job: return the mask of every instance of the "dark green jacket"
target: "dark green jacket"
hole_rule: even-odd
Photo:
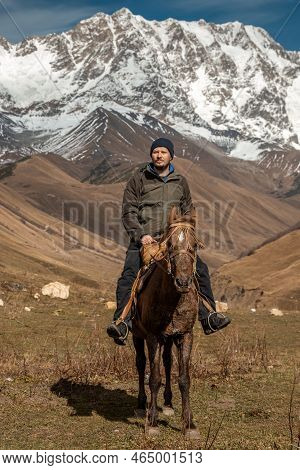
[[[182,214],[189,212],[193,206],[189,187],[185,177],[176,172],[173,166],[170,165],[171,171],[167,177],[161,178],[150,163],[142,167],[135,172],[128,182],[124,192],[122,208],[122,222],[131,240],[138,241],[143,235],[148,234],[152,236],[157,236],[162,234],[165,230],[167,224],[170,207],[174,205],[180,208]]]

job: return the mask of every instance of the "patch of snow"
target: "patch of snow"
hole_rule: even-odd
[[[300,74],[293,82],[291,86],[287,89],[286,102],[286,111],[289,119],[298,138],[298,143],[300,143]]]
[[[187,136],[198,137],[203,137],[207,139],[207,140],[211,140],[212,134],[209,129],[202,127],[198,126],[194,126],[184,121],[182,121],[176,120],[172,126],[174,129],[183,134]]]
[[[235,147],[231,151],[229,155],[230,156],[242,159],[254,161],[259,159],[260,154],[262,151],[259,146],[259,142],[243,141],[238,141]]]
[[[248,35],[250,39],[260,50],[272,63],[275,66],[280,69],[282,69],[291,65],[290,61],[287,60],[279,55],[275,50],[270,48],[270,42],[267,40],[265,35],[260,28],[255,27],[250,25],[246,25],[245,28]]]
[[[209,47],[214,43],[215,39],[213,35],[209,30],[210,26],[206,23],[205,24],[194,21],[189,22],[185,21],[179,21],[179,23],[185,31],[193,34],[204,47]]]
[[[61,81],[58,86],[55,82],[55,78],[52,68],[52,64],[55,63],[56,57],[41,44],[39,50],[23,56],[17,56],[11,53],[2,54],[0,64],[0,85],[13,99],[20,106],[28,106],[35,101],[42,101],[57,100],[61,98],[62,94],[60,90],[62,86]]]
[[[221,107],[212,102],[211,97],[206,96],[207,91],[212,82],[206,73],[206,65],[202,65],[196,70],[197,80],[190,84],[189,96],[194,107],[195,113],[213,127],[217,129],[226,129],[225,125],[216,125],[213,121],[213,119],[218,111],[219,111]]]
[[[280,69],[284,69],[286,67],[290,67],[290,61],[289,61],[282,57],[273,50],[272,49],[268,49],[267,52],[267,54],[270,59],[275,66]]]
[[[224,53],[230,57],[237,67],[238,73],[242,75],[245,67],[247,64],[253,52],[250,50],[243,49],[242,47],[223,44],[221,42],[220,46]]]
[[[261,70],[256,70],[254,75],[251,79],[251,83],[254,87],[255,93],[259,94],[263,89],[267,87],[263,74]]]
[[[248,101],[251,97],[251,92],[250,88],[241,88],[237,89],[234,89],[232,92],[232,98],[238,108],[242,108]],[[224,111],[223,111],[226,116],[228,116],[228,114],[226,110],[227,109],[226,107]]]
[[[127,60],[127,63],[123,65],[115,75],[115,79],[125,88],[127,96],[135,96],[135,88],[136,88],[144,84],[147,79],[146,75],[141,69],[139,65],[136,61],[134,56],[130,56]]]
[[[38,114],[29,113],[26,115],[18,117],[21,123],[28,129],[30,130],[45,131],[46,134],[53,131],[59,131],[61,135],[68,133],[71,129],[79,124],[82,120],[86,118],[86,112],[82,112],[72,113],[64,113],[58,114],[54,116],[42,116]]]
[[[132,143],[127,140],[121,133],[117,131],[117,133],[120,137],[121,139],[125,141],[128,145],[132,146]]]
[[[154,20],[153,21],[149,21],[150,26],[153,28],[154,35],[157,34],[163,47],[163,49],[166,49],[170,41],[170,36],[167,30],[167,28],[165,22],[161,22]]]
[[[127,107],[115,102],[106,102],[105,104],[105,108],[111,111],[115,111],[121,114],[130,121],[132,121],[137,124],[143,126],[145,125],[145,118],[144,114],[133,111],[132,108]]]

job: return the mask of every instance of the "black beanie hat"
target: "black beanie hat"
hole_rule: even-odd
[[[174,156],[174,146],[172,142],[168,139],[164,138],[158,138],[157,140],[153,141],[150,151],[150,156],[151,156],[154,149],[158,147],[164,147],[168,149],[172,159]]]

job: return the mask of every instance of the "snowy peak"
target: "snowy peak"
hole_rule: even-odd
[[[124,7],[115,12],[110,16],[113,18],[129,18],[135,16],[128,8]]]
[[[37,130],[52,139],[55,133],[64,136],[73,129],[79,129],[80,123],[91,113],[100,107],[108,109],[114,106],[122,106],[160,121],[195,139],[205,138],[221,146],[228,154],[238,156],[240,149],[251,149],[251,155],[239,155],[243,158],[257,158],[263,150],[283,147],[298,148],[300,139],[300,53],[286,51],[262,29],[236,22],[219,25],[202,20],[189,22],[170,19],[162,21],[149,21],[123,7],[111,15],[100,13],[80,22],[68,32],[40,37],[29,38],[16,45],[10,45],[5,39],[0,39],[0,83],[1,111],[10,116],[18,115],[25,128]]]
[[[3,50],[8,51],[10,50],[11,46],[10,42],[5,39],[5,38],[0,36],[0,52],[3,48]]]

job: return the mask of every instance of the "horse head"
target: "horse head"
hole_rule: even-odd
[[[193,279],[195,270],[196,258],[196,253],[198,242],[195,233],[196,215],[194,207],[188,215],[181,215],[176,207],[174,205],[170,211],[168,223],[168,229],[166,239],[168,253],[169,267],[169,271],[173,278],[176,290],[180,293],[187,293],[193,284]]]

